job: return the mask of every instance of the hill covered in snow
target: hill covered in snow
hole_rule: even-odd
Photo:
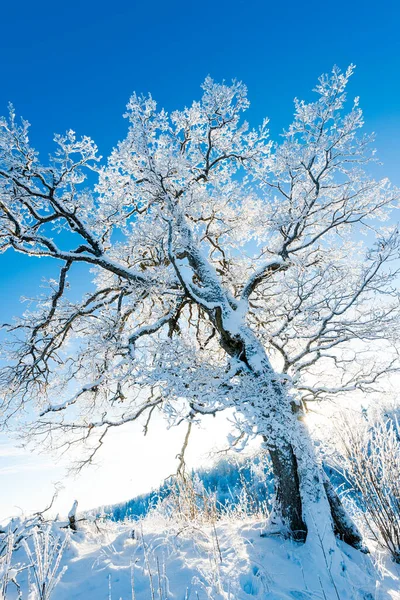
[[[262,512],[267,513],[271,506],[271,500],[273,492],[273,479],[269,461],[267,455],[261,453],[254,456],[222,458],[211,467],[193,470],[186,475],[186,480],[193,488],[199,504],[209,501],[215,503],[216,509],[222,514],[239,507],[248,514]],[[112,505],[108,505],[86,512],[90,516],[102,516],[114,521],[121,521],[127,519],[138,519],[144,516],[161,501],[176,492],[182,492],[177,485],[174,478],[169,478],[157,488],[145,494],[139,495],[128,501]]]
[[[12,527],[16,531],[8,540],[1,563],[0,600],[299,600],[400,600],[400,569],[379,546],[359,519],[370,554],[364,554],[339,541],[331,546],[327,545],[323,530],[316,536],[310,536],[303,545],[273,534],[268,524],[273,487],[268,460],[262,455],[234,460],[224,458],[211,468],[198,470],[178,479],[167,481],[158,489],[127,502],[76,515],[77,532],[69,530],[67,521],[48,522],[36,520],[37,527],[27,528],[27,522],[15,522]]]
[[[156,509],[134,524],[130,521],[114,522],[107,520],[96,523],[84,522],[76,533],[69,534],[54,523],[49,538],[59,537],[63,539],[68,535],[61,557],[46,540],[46,531],[27,542],[35,568],[26,569],[28,561],[26,549],[22,546],[14,555],[13,562],[19,573],[20,597],[15,585],[9,581],[5,599],[49,600],[50,596],[41,596],[37,590],[35,571],[48,572],[46,583],[51,590],[51,574],[54,568],[53,580],[60,576],[51,595],[51,600],[329,600],[399,600],[400,568],[373,549],[373,555],[365,555],[339,542],[330,554],[325,554],[318,542],[300,545],[280,537],[263,535],[265,523],[249,518],[226,518],[211,523],[203,520],[190,521],[177,517],[166,516]],[[339,571],[334,564],[341,565]]]

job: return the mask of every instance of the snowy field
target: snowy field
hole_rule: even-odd
[[[48,563],[49,573],[56,566],[53,579],[63,573],[51,596],[52,600],[247,600],[253,598],[269,600],[325,600],[400,600],[400,568],[378,551],[366,556],[341,543],[335,551],[341,553],[342,573],[334,576],[331,566],[332,556],[326,556],[310,544],[300,545],[277,536],[263,537],[261,523],[250,519],[238,520],[225,519],[214,524],[190,523],[166,518],[154,513],[138,522],[114,522],[82,523],[80,530],[71,534],[60,562],[58,553]],[[17,578],[21,585],[21,597],[31,600],[51,597],[38,595],[35,585],[35,572],[22,570]],[[37,569],[46,564],[45,537],[36,541],[31,538],[29,545]],[[26,550],[22,548],[14,554],[14,564],[26,564]],[[6,595],[7,600],[19,598],[16,587],[10,581]],[[54,533],[64,538],[66,530],[52,528]],[[49,576],[46,586],[50,589],[52,580]],[[31,583],[31,590],[28,596],[28,578]]]

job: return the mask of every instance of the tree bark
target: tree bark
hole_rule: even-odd
[[[341,539],[349,545],[367,554],[368,550],[363,543],[362,537],[358,529],[347,513],[334,487],[326,474],[323,473],[324,486],[330,507],[335,533]]]
[[[283,524],[288,535],[292,539],[299,542],[305,542],[307,537],[308,529],[304,515],[301,489],[302,483],[295,451],[292,445],[288,443],[279,448],[269,446],[268,441],[265,435],[263,439],[267,446],[271,459],[274,478],[275,494],[275,502],[274,511]],[[331,521],[335,535],[351,546],[363,552],[368,552],[363,542],[360,532],[347,513],[334,487],[321,467],[320,472],[320,477],[329,505]]]
[[[291,445],[287,444],[284,448],[269,448],[269,452],[271,459],[274,477],[275,495],[275,504],[274,509],[286,528],[290,537],[295,540],[301,542],[305,542],[307,535],[307,527],[303,519],[302,510],[302,503],[300,491],[300,483],[297,465],[297,460],[295,454]],[[267,443],[265,436],[263,440]]]

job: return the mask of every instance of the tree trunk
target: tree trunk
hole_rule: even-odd
[[[284,530],[291,539],[301,542],[305,542],[307,537],[308,529],[303,503],[305,491],[301,489],[304,485],[294,447],[288,443],[278,447],[270,445],[266,436],[262,436],[268,448],[271,459],[274,478],[275,494],[274,516],[272,518],[272,525],[278,525],[277,521],[284,525]],[[340,500],[331,482],[321,467],[315,463],[316,473],[313,477],[315,485],[315,497],[310,502],[319,502],[317,489],[319,485],[328,503],[332,527],[335,535],[351,546],[364,552],[368,552],[362,541],[362,537],[356,526],[349,517]]]
[[[334,526],[335,534],[341,539],[349,545],[367,554],[368,550],[363,543],[361,534],[356,526],[347,513],[334,487],[325,472],[323,472],[324,487],[330,507]]]
[[[274,508],[275,516],[282,521],[291,538],[297,541],[305,542],[307,534],[307,527],[303,519],[299,476],[297,466],[297,460],[291,445],[287,444],[284,448],[269,448],[269,452],[271,459],[274,476],[275,494],[275,504]],[[266,436],[263,441],[267,442]]]
[[[289,396],[280,378],[274,371],[265,350],[251,330],[244,324],[232,332],[229,327],[225,327],[225,318],[230,322],[221,308],[208,311],[210,319],[220,334],[220,345],[231,357],[243,363],[248,371],[253,372],[255,380],[260,382],[259,395],[241,406],[240,410],[245,420],[256,427],[263,438],[271,458],[275,484],[275,505],[271,521],[272,526],[278,527],[296,541],[304,542],[308,538],[317,538],[322,545],[321,534],[329,547],[330,540],[334,544],[334,534],[338,535],[350,545],[358,549],[363,549],[362,538],[356,527],[348,516],[333,487],[327,479],[315,456],[312,441],[299,413],[299,408]],[[329,531],[321,532],[328,525]],[[232,316],[228,310],[228,317]]]

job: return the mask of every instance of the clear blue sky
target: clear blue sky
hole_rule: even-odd
[[[181,107],[199,96],[199,86],[208,73],[216,79],[240,78],[248,85],[251,107],[248,116],[252,124],[258,124],[266,114],[271,118],[271,135],[276,138],[291,116],[294,96],[308,98],[319,74],[330,70],[335,63],[344,69],[351,61],[358,66],[350,88],[351,95],[360,95],[368,129],[376,131],[378,152],[385,165],[382,174],[388,174],[395,183],[400,184],[398,169],[400,153],[400,37],[399,33],[400,5],[396,0],[372,3],[356,0],[319,1],[219,0],[120,1],[106,2],[89,0],[58,2],[20,0],[3,4],[1,14],[0,56],[1,64],[0,112],[4,115],[9,100],[32,125],[31,138],[44,157],[50,149],[53,133],[71,129],[94,138],[104,157],[126,132],[126,122],[122,117],[126,103],[132,91],[150,92],[166,110]],[[8,254],[0,257],[0,301],[4,320],[20,309],[16,305],[17,298],[39,284],[44,262]],[[56,274],[54,264],[48,274]]]
[[[318,76],[336,64],[343,68],[352,62],[358,66],[349,91],[351,96],[360,95],[367,130],[377,132],[377,151],[385,166],[380,170],[400,186],[399,162],[400,154],[400,36],[399,32],[400,4],[397,0],[371,3],[357,0],[318,1],[220,0],[113,1],[71,0],[67,2],[19,0],[3,3],[1,10],[0,49],[1,76],[0,113],[5,114],[9,100],[13,102],[18,112],[32,123],[31,140],[44,157],[50,149],[53,134],[70,128],[93,137],[104,156],[124,136],[127,124],[122,116],[131,91],[149,92],[168,110],[184,106],[200,95],[199,86],[208,73],[217,80],[239,78],[248,85],[251,104],[247,119],[256,126],[264,116],[270,116],[272,137],[276,139],[280,131],[290,123],[294,96],[309,99]],[[37,291],[42,276],[55,275],[55,264],[45,270],[46,261],[26,258],[8,253],[0,257],[0,322],[4,321],[21,312],[18,297]]]

